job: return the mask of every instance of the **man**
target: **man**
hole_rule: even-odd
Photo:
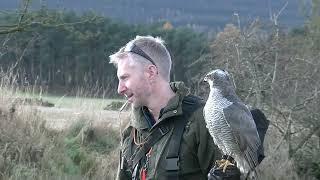
[[[138,36],[123,47],[116,53],[110,56],[110,63],[114,64],[117,68],[117,75],[119,80],[118,93],[127,97],[133,108],[133,117],[129,125],[124,131],[122,140],[120,169],[118,173],[118,179],[189,179],[196,180],[207,179],[207,175],[216,159],[220,159],[221,154],[215,145],[205,126],[205,122],[203,116],[203,109],[204,103],[198,98],[189,94],[188,90],[182,82],[170,83],[171,57],[163,42],[160,38],[156,38],[149,36]]]

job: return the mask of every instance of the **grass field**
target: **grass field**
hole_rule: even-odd
[[[112,102],[119,101],[123,102],[123,99],[111,99],[80,97],[60,96],[37,93],[26,93],[11,91],[3,91],[0,85],[0,112],[0,153],[0,179],[90,179],[115,179],[115,175],[119,158],[119,147],[121,127],[129,120],[129,110],[120,114],[115,110],[104,110],[105,107]],[[291,179],[296,180],[305,179],[316,180],[309,174],[298,174],[294,159],[289,157],[287,145],[285,142],[275,151],[275,144],[278,144],[280,133],[271,125],[267,132],[265,142],[265,152],[266,158],[259,166],[258,170],[261,175],[261,180],[284,180]],[[12,106],[6,99],[10,100],[18,97],[22,99],[41,99],[55,104],[55,107],[46,107],[34,105],[22,104],[21,106],[17,105],[15,111],[11,111]],[[314,174],[318,173],[316,163],[308,165],[314,169],[308,170]],[[124,120],[120,125],[120,119]],[[314,161],[318,162],[317,158]]]
[[[33,111],[34,108],[45,122],[46,127],[50,129],[57,130],[62,130],[67,129],[74,123],[82,119],[87,119],[91,121],[94,127],[101,127],[108,128],[110,127],[118,129],[119,125],[119,112],[116,111],[121,107],[125,100],[121,99],[115,99],[93,98],[88,97],[66,96],[62,96],[46,94],[27,93],[23,92],[18,92],[14,95],[18,98],[24,100],[28,99],[31,100],[31,103],[37,100],[42,100],[39,102],[48,102],[54,104],[54,107],[46,107],[46,105],[30,104],[34,106],[31,110],[28,103],[25,105],[20,107],[19,111]],[[122,113],[122,117],[127,117],[128,113]]]
[[[55,107],[60,108],[74,108],[89,107],[93,109],[102,109],[112,102],[116,101],[125,102],[125,100],[123,99],[117,99],[97,98],[86,97],[74,96],[65,96],[48,94],[30,93],[19,92],[18,91],[17,96],[23,98],[29,98],[34,99],[32,98],[38,99],[42,99],[42,101],[47,101],[54,104]]]
[[[118,160],[119,130],[113,126],[117,123],[118,112],[114,111],[103,110],[104,107],[111,102],[120,100],[97,98],[77,97],[57,96],[44,94],[28,93],[19,92],[9,88],[0,86],[1,97],[0,104],[0,167],[0,179],[61,179],[114,179],[116,169]],[[25,99],[39,99],[55,104],[55,107],[45,107],[34,105],[30,105],[22,103]],[[64,131],[56,131],[51,129],[60,129]],[[20,98],[22,101],[13,101]],[[15,106],[13,102],[17,102]]]

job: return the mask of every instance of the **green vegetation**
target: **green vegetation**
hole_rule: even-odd
[[[27,27],[24,31],[15,34],[6,42],[9,47],[5,54],[0,56],[0,65],[4,68],[4,72],[9,71],[11,67],[18,63],[13,71],[19,75],[16,83],[28,88],[33,85],[38,87],[43,92],[47,91],[61,94],[76,95],[79,91],[79,87],[90,96],[97,97],[115,97],[117,84],[116,70],[112,65],[108,63],[108,56],[117,50],[129,40],[140,34],[160,36],[166,41],[174,59],[173,68],[177,73],[171,75],[174,80],[182,80],[189,83],[188,79],[183,72],[187,71],[187,65],[207,51],[207,41],[205,37],[190,30],[182,28],[174,29],[164,29],[161,23],[149,26],[133,25],[128,25],[103,17],[99,17],[91,13],[80,16],[72,12],[48,11],[37,11],[25,15],[25,18],[36,19],[43,19],[44,15],[48,17],[44,22]],[[2,15],[0,18],[0,24],[14,24],[16,19],[14,15]],[[25,49],[24,55],[18,61],[17,59]],[[50,24],[61,24],[58,26],[50,26]],[[0,37],[1,41],[5,40],[5,36]]]
[[[31,21],[41,20],[42,21],[24,27],[22,32],[0,37],[4,45],[0,46],[0,93],[0,179],[55,179],[59,178],[92,179],[113,179],[117,163],[117,146],[119,138],[113,128],[101,129],[92,126],[94,120],[87,117],[79,117],[77,123],[62,132],[57,132],[47,129],[42,118],[34,108],[31,112],[18,111],[21,104],[14,100],[19,96],[52,102],[57,107],[78,108],[82,111],[91,111],[87,103],[92,104],[93,109],[101,109],[105,108],[118,109],[123,103],[117,100],[101,100],[96,97],[117,97],[116,93],[117,79],[114,67],[108,63],[107,56],[131,39],[138,35],[148,34],[164,38],[173,57],[172,81],[180,80],[185,81],[194,93],[205,98],[209,88],[201,83],[203,75],[212,69],[223,68],[232,74],[238,95],[248,104],[264,111],[271,123],[265,142],[265,149],[267,157],[259,167],[261,175],[267,179],[306,179],[319,178],[320,166],[320,127],[319,114],[320,110],[319,81],[320,77],[319,48],[319,14],[313,12],[305,26],[288,32],[281,29],[278,25],[278,21],[274,18],[274,26],[264,26],[257,20],[247,27],[240,27],[240,25],[229,24],[210,39],[205,36],[184,28],[163,28],[163,24],[156,24],[149,26],[128,25],[89,13],[80,16],[72,12],[63,12],[42,10],[25,14],[26,18]],[[0,15],[0,23],[17,24],[15,16]],[[57,94],[66,94],[66,96],[47,96],[51,91]],[[318,5],[317,1],[311,1]],[[313,6],[314,10],[319,6]],[[31,95],[25,92],[33,92]]]

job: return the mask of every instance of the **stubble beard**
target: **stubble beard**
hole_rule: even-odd
[[[139,107],[148,106],[148,100],[151,96],[151,92],[148,90],[144,88],[144,90],[143,88],[140,94],[137,94],[138,96],[139,97],[135,96],[132,103],[133,107],[137,108]]]

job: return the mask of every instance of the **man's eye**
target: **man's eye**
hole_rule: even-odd
[[[119,79],[124,80],[128,79],[128,76],[123,76]]]

